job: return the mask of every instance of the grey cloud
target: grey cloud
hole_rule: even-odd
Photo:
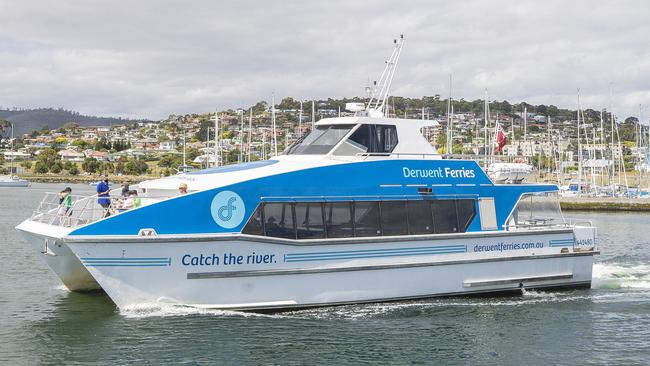
[[[468,99],[481,98],[486,87],[491,98],[575,107],[577,87],[581,89],[585,106],[596,109],[608,107],[610,82],[614,92],[614,111],[623,117],[637,113],[639,104],[649,104],[650,54],[646,40],[650,7],[645,1],[459,1],[383,1],[273,2],[153,1],[119,2],[110,1],[20,2],[0,0],[0,106],[60,106],[84,113],[130,117],[161,118],[170,113],[201,112],[249,105],[271,95],[313,98],[361,95],[367,78],[377,78],[390,51],[391,39],[403,32],[407,38],[393,88],[395,94],[414,97],[448,93],[448,75],[453,72],[455,97]]]

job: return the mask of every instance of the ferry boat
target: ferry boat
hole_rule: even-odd
[[[74,216],[70,227],[40,222],[38,214],[18,227],[50,260],[64,263],[53,268],[74,267],[75,281],[97,282],[119,307],[156,302],[211,308],[270,309],[406,299],[517,290],[523,288],[590,287],[593,255],[598,253],[595,242],[596,229],[588,222],[571,222],[561,217],[555,184],[494,184],[474,161],[442,159],[420,133],[422,127],[434,126],[436,122],[366,117],[345,117],[320,120],[311,133],[280,156],[269,160],[210,169],[141,183],[141,189],[155,196],[172,191],[182,179],[195,191],[151,202],[141,207],[86,223]]]
[[[98,210],[97,197],[76,198],[70,218],[59,218],[49,196],[33,216],[18,227],[70,289],[102,288],[120,309],[143,304],[168,304],[206,308],[260,310],[293,308],[538,289],[590,287],[594,254],[598,254],[595,229],[590,222],[566,220],[560,212],[557,186],[548,184],[495,184],[474,160],[443,159],[423,135],[423,129],[438,126],[435,121],[384,118],[382,112],[387,90],[374,106],[371,101],[357,116],[321,119],[310,133],[279,155],[268,160],[195,171],[140,183],[143,205],[107,216]],[[188,184],[188,194],[177,194],[180,182]]]

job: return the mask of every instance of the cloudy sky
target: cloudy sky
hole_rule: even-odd
[[[250,105],[259,100],[270,100],[271,94],[305,99],[362,95],[368,78],[377,79],[390,52],[393,38],[403,33],[406,39],[391,94],[414,97],[437,94],[448,95],[448,75],[453,73],[455,98],[480,99],[487,87],[491,99],[576,107],[576,90],[580,87],[584,106],[596,109],[609,107],[611,85],[613,110],[621,117],[637,115],[641,104],[646,118],[650,113],[650,1],[504,1],[233,1],[24,1],[0,0],[0,107],[62,107],[86,114],[158,119],[173,113],[202,112]]]

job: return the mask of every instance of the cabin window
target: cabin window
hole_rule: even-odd
[[[432,202],[432,206],[434,221],[435,233],[454,233],[458,232],[458,223],[456,209],[456,204],[455,200],[435,200],[430,202]]]
[[[321,203],[315,202],[306,202],[302,203],[295,203],[295,211],[297,234],[297,239],[310,239],[323,238],[325,234],[323,222],[323,215]]]
[[[352,125],[327,125],[323,126],[318,126],[307,135],[303,139],[299,140],[286,150],[286,154],[290,155],[294,154],[298,155],[307,154],[326,154],[344,137],[345,137],[354,126]]]
[[[559,198],[556,192],[540,192],[538,193],[529,193],[522,196],[508,221],[508,226],[525,226],[548,225],[563,224],[565,220],[562,214],[559,202]]]
[[[386,236],[397,235],[408,235],[408,223],[406,205],[406,201],[402,200],[403,201],[381,201],[381,233]]]
[[[354,203],[354,230],[356,238],[357,237],[381,236],[381,231],[379,221],[380,214],[378,201],[359,201]]]
[[[251,216],[242,231],[244,234],[293,239],[308,239],[364,237],[458,233],[465,232],[476,215],[475,199],[455,199],[437,200],[350,201],[318,202],[273,202],[261,204]],[[479,204],[482,211],[483,206]]]
[[[352,217],[352,209],[351,202],[325,202],[325,210],[326,232],[328,238],[345,238],[354,236]]]
[[[430,234],[434,233],[433,220],[430,201],[421,200],[419,201],[407,201],[407,208],[408,216],[409,234],[413,235]]]
[[[456,202],[457,213],[459,229],[459,232],[465,232],[471,223],[474,218],[476,214],[475,199],[457,199]]]
[[[266,203],[264,206],[264,227],[266,236],[274,237],[295,239],[295,228],[293,216],[293,208],[291,203]]]
[[[241,233],[252,235],[264,235],[262,214],[263,210],[263,205],[259,205],[255,211],[251,216]]]
[[[396,126],[392,125],[361,124],[355,131],[337,150],[334,155],[353,155],[365,153],[392,153],[398,142]]]

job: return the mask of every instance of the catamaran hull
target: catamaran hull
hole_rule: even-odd
[[[101,290],[101,287],[70,249],[66,243],[61,239],[65,232],[64,228],[48,225],[27,220],[19,225],[17,228],[23,235],[26,241],[38,255],[58,277],[68,290],[82,292]]]
[[[171,239],[98,242],[68,238],[68,245],[119,308],[136,305],[161,303],[209,308],[261,310],[307,307],[350,303],[375,302],[440,296],[509,291],[525,288],[587,287],[591,285],[595,230],[578,232],[566,231],[541,234],[476,235],[459,238],[388,240],[341,244],[303,245],[255,241],[250,238],[175,241]]]

